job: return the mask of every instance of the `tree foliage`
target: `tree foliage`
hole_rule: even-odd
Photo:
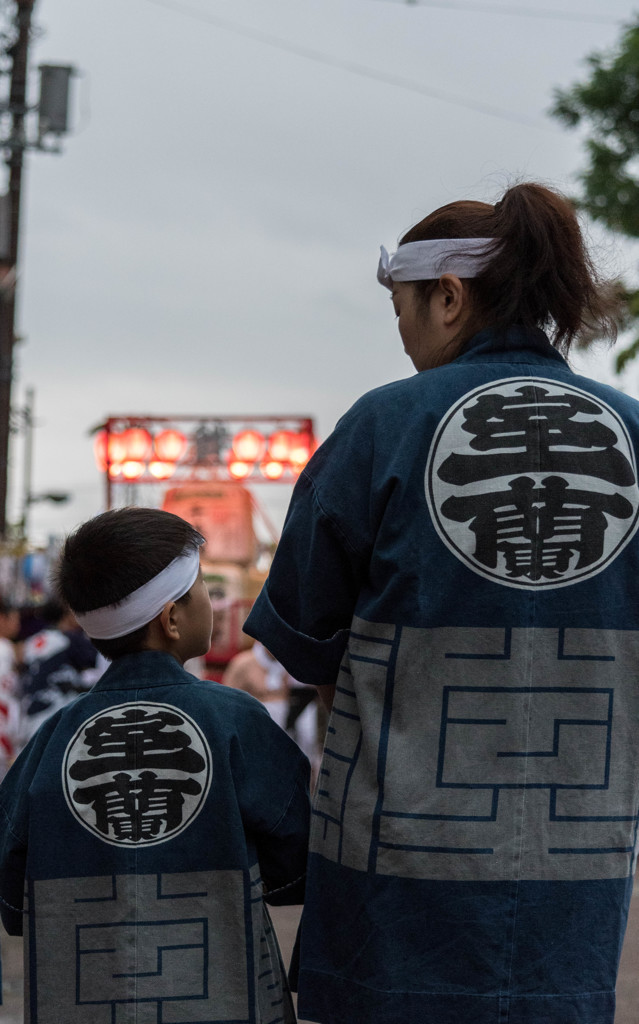
[[[625,27],[615,48],[609,52],[593,54],[587,58],[588,76],[586,80],[567,89],[555,91],[552,115],[570,128],[584,125],[588,132],[586,141],[587,165],[578,177],[583,191],[577,205],[612,231],[621,233],[631,238],[639,238],[639,17]],[[633,325],[639,331],[639,290],[626,289],[628,316],[627,326]],[[629,361],[639,355],[639,337],[617,356],[617,369],[621,370]]]

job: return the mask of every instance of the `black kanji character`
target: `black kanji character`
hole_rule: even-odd
[[[187,773],[199,773],[205,766],[205,761],[197,751],[191,749],[191,738],[186,732],[173,727],[185,724],[181,717],[163,709],[155,711],[135,707],[126,710],[121,716],[106,714],[98,719],[86,729],[85,736],[87,755],[75,761],[68,772],[74,780],[82,781],[99,774],[120,770],[137,770],[143,768],[168,768]]]
[[[535,472],[569,473],[595,477],[620,486],[629,486],[635,482],[635,474],[626,456],[616,446],[618,435],[601,421],[582,418],[602,415],[603,407],[585,396],[569,393],[550,395],[548,390],[536,384],[517,388],[516,395],[508,396],[494,393],[480,396],[473,405],[465,409],[463,429],[474,436],[469,447],[483,455],[452,453],[445,459],[438,471],[438,476],[447,483],[462,485],[499,476]]]
[[[105,836],[109,836],[109,825],[113,830],[114,838],[125,839],[135,842],[157,837],[161,832],[170,833],[181,825],[184,794],[196,795],[201,792],[202,786],[194,779],[160,779],[153,771],[143,771],[139,777],[132,777],[129,773],[120,772],[107,782],[93,786],[80,787],[72,794],[75,803],[92,805],[96,817],[96,829]]]
[[[505,556],[507,574],[512,577],[524,576],[532,580],[561,577],[569,569],[571,559],[578,556],[574,569],[587,567],[601,558],[604,548],[604,535],[608,524],[606,514],[622,519],[628,519],[634,511],[631,503],[620,494],[608,494],[571,488],[561,477],[552,476],[544,479],[538,487],[530,477],[519,477],[509,482],[508,490],[448,498],[441,507],[442,514],[452,521],[471,523],[469,527],[476,537],[475,558],[488,568],[496,569],[499,551]]]

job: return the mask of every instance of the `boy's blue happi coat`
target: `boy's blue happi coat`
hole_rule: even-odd
[[[315,802],[299,978],[299,1016],[332,1024],[613,1024],[615,981],[631,892],[639,815],[639,565],[637,461],[639,404],[612,389],[574,374],[540,331],[514,328],[504,338],[482,331],[455,362],[368,393],[346,415],[300,477],[270,577],[246,625],[299,680],[338,685]]]
[[[194,1024],[288,1024],[295,1019],[275,937],[263,899],[263,887],[272,903],[300,902],[306,857],[308,817],[308,762],[258,702],[247,695],[189,675],[169,654],[150,651],[117,659],[90,692],[45,722],[10,771],[0,789],[0,908],[6,929],[20,935],[25,892],[26,1020],[39,1024]]]

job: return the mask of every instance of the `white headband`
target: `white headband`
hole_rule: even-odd
[[[391,290],[393,281],[402,282],[422,280],[436,280],[444,273],[452,273],[461,278],[473,278],[485,267],[494,254],[485,252],[486,248],[495,240],[491,238],[472,238],[470,239],[440,239],[414,242],[401,245],[392,256],[382,245],[377,275],[378,281]]]
[[[115,639],[126,635],[145,625],[158,615],[167,602],[176,600],[188,592],[197,578],[200,562],[198,548],[188,548],[152,579],[128,595],[121,601],[116,604],[81,613],[73,612],[79,624],[89,637],[96,639]]]

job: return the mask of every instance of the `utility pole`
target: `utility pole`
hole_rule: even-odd
[[[31,505],[43,501],[58,503],[66,503],[72,495],[66,492],[51,492],[36,494],[32,493],[33,459],[33,433],[35,425],[34,412],[35,393],[33,388],[28,388],[25,397],[25,404],[21,412],[25,437],[23,453],[23,496],[22,513],[18,528],[18,539],[22,544],[26,544],[28,540],[28,530],[29,516]]]
[[[0,539],[5,539],[7,532],[6,514],[13,358],[13,348],[15,340],[15,284],[18,260],[21,193],[24,149],[28,55],[32,11],[35,0],[16,0],[16,38],[8,53],[11,58],[11,79],[9,101],[10,132],[5,146],[8,151],[9,183],[8,194],[5,199],[8,209],[8,235],[4,250],[0,255]]]
[[[5,162],[8,167],[8,191],[0,196],[0,543],[7,539],[7,520],[8,462],[11,416],[11,398],[13,367],[13,349],[15,341],[15,291],[18,269],[22,178],[25,149],[31,149],[60,154],[60,137],[67,133],[69,81],[75,71],[70,65],[40,65],[40,94],[37,106],[27,106],[27,93],[29,46],[31,35],[31,22],[35,0],[13,0],[13,14],[11,33],[2,33],[5,45],[2,56],[10,58],[10,69],[0,72],[10,75],[9,98],[0,102],[1,137],[0,148],[5,154]],[[38,112],[37,136],[27,131],[27,119],[33,110]]]
[[[23,501],[19,532],[21,540],[26,541],[28,536],[28,519],[32,495],[33,451],[34,407],[35,394],[33,388],[28,388],[26,392],[24,409],[22,411],[24,432],[23,469]]]

